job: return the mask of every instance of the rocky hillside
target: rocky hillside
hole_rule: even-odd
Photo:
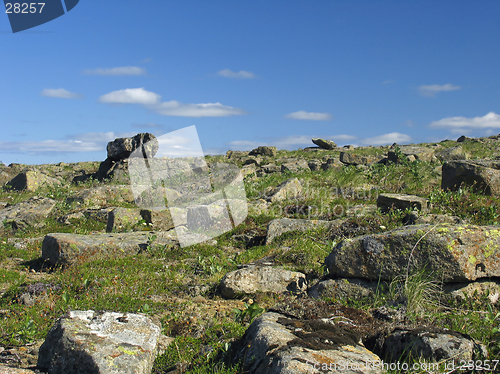
[[[500,135],[483,138],[462,138],[429,144],[338,148],[331,140],[311,139],[315,146],[288,152],[264,145],[249,152],[228,151],[225,156],[206,156],[206,163],[195,158],[169,159],[154,157],[159,147],[150,133],[109,142],[107,160],[72,164],[0,166],[0,263],[0,373],[352,373],[443,372],[500,372]],[[244,183],[247,202],[243,215],[226,199],[193,203],[195,193],[212,193],[212,186],[203,184],[204,173],[216,179],[215,167],[222,162],[242,169],[237,178]],[[157,183],[144,189],[150,198],[159,192],[170,209],[162,209],[130,187],[132,165],[143,157],[148,157],[148,164],[167,181],[182,172],[183,178],[175,188]],[[231,207],[231,227],[224,226],[224,204]]]

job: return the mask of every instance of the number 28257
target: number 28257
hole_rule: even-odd
[[[36,13],[38,9],[37,8],[37,4],[39,7],[39,13],[41,13],[43,8],[45,5],[45,3],[6,3],[6,13],[14,13],[18,14],[19,13],[23,14],[32,13]]]

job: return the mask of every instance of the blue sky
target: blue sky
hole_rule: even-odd
[[[63,16],[35,28],[12,34],[6,13],[0,17],[0,106],[0,159],[6,164],[14,162],[29,164],[105,160],[107,141],[141,132],[151,132],[158,136],[195,124],[205,153],[223,153],[229,149],[247,150],[259,145],[274,145],[281,149],[295,149],[312,146],[311,137],[330,138],[339,144],[374,145],[398,143],[404,144],[455,139],[460,135],[481,136],[500,134],[500,1],[486,1],[242,1],[81,0],[75,8]]]

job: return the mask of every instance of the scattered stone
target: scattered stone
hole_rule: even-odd
[[[333,141],[329,140],[322,139],[318,138],[314,138],[313,137],[312,142],[318,146],[323,149],[332,150],[336,148],[338,146]]]
[[[107,157],[109,160],[116,161],[125,159],[131,156],[135,150],[141,149],[142,151],[141,157],[153,158],[158,150],[159,146],[158,141],[154,135],[149,133],[141,133],[129,138],[118,138],[112,141],[107,144]],[[140,152],[135,152],[136,154]]]
[[[446,190],[456,191],[462,186],[473,186],[475,192],[497,197],[500,196],[500,160],[475,160],[473,161],[449,161],[444,163],[442,167],[442,176],[441,189]]]
[[[41,187],[51,187],[58,186],[62,183],[60,181],[47,175],[37,171],[24,171],[19,174],[7,183],[6,185],[14,190],[21,191],[25,190],[28,191],[35,191]]]
[[[415,157],[416,160],[424,161],[428,162],[432,161],[433,153],[434,155],[434,150],[426,147],[410,146],[400,146],[400,153],[406,157],[411,155]],[[388,151],[388,161],[395,163],[402,162],[398,158],[397,154],[394,150]]]
[[[285,181],[279,185],[267,194],[267,200],[271,202],[283,201],[289,199],[298,198],[302,192],[302,186],[297,178],[292,178]]]
[[[252,156],[243,160],[243,166],[247,165],[254,164],[257,166],[260,166],[262,161],[263,160],[259,157],[256,157]]]
[[[459,144],[458,146],[452,147],[439,152],[434,155],[441,161],[461,160],[465,160],[469,158],[469,156],[463,149]]]
[[[70,204],[75,202],[83,207],[87,207],[95,209],[100,209],[112,206],[116,206],[117,203],[134,203],[134,196],[129,186],[125,185],[112,185],[110,186],[103,186],[84,189],[73,195],[67,198],[67,202]]]
[[[226,298],[234,298],[240,295],[247,294],[253,294],[257,292],[269,292],[278,293],[291,292],[297,294],[304,293],[307,289],[307,281],[303,273],[286,270],[269,266],[249,266],[226,274],[222,280],[220,286],[222,296]]]
[[[308,162],[308,166],[311,171],[316,171],[321,170],[321,168],[322,162],[319,160],[313,160]]]
[[[310,289],[309,296],[315,298],[323,298],[321,299],[329,298],[337,300],[360,300],[364,298],[368,298],[374,296],[376,291],[381,291],[382,284],[376,281],[367,281],[363,279],[349,278],[343,278],[341,279],[328,279],[320,281]]]
[[[377,207],[381,209],[383,213],[384,212],[388,212],[392,209],[398,209],[403,211],[407,209],[415,210],[415,209],[426,213],[429,209],[429,203],[427,199],[417,196],[413,195],[397,194],[385,194],[380,194],[377,199]]]
[[[266,244],[272,243],[274,239],[280,236],[285,233],[292,231],[299,231],[303,232],[321,227],[329,229],[333,226],[340,224],[341,220],[330,221],[320,220],[296,219],[284,218],[279,219],[274,219],[268,224],[267,229]]]
[[[288,172],[295,173],[306,170],[310,170],[309,167],[308,163],[304,160],[297,160],[299,161],[289,162],[285,163],[281,165],[281,172]]]
[[[248,152],[240,151],[236,151],[228,150],[226,153],[226,157],[229,159],[241,158],[246,156],[250,153]]]
[[[70,225],[72,224],[72,220],[84,219],[85,218],[90,219],[101,222],[106,223],[108,222],[108,216],[111,211],[116,208],[112,207],[100,209],[86,209],[64,215],[64,216],[58,218],[58,222],[64,223]]]
[[[463,225],[467,223],[466,221],[457,216],[453,216],[442,214],[429,214],[421,215],[415,211],[406,215],[403,219],[403,223],[406,225],[411,224],[413,225],[428,224],[447,223],[457,225]]]
[[[12,206],[8,206],[1,210],[0,211],[0,223],[8,224],[10,226],[15,230],[24,228],[30,226],[42,225],[44,220],[51,214],[57,202],[51,199],[36,196]]]
[[[246,165],[241,168],[241,173],[243,177],[254,177],[256,174],[256,165],[254,164],[248,164],[250,165]]]
[[[277,147],[267,146],[260,146],[247,153],[250,155],[261,155],[266,156],[273,157],[275,156],[277,151]]]
[[[0,364],[0,373],[5,374],[35,374],[38,372],[28,369],[18,368],[14,367],[10,367]]]
[[[482,300],[486,296],[487,296],[491,304],[499,304],[500,298],[500,281],[478,280],[478,281],[466,283],[451,283],[444,286],[444,291],[453,299],[459,302],[463,302],[472,299]]]
[[[473,140],[473,139],[468,137],[464,135],[461,136],[455,141],[460,142],[464,142]]]
[[[340,155],[340,160],[343,164],[356,166],[359,165],[369,165],[380,161],[383,158],[380,156],[366,156],[353,153],[349,152],[341,152]]]
[[[70,311],[68,315],[63,316],[53,325],[39,351],[38,367],[53,374],[118,374],[127,373],[150,374],[157,351],[157,343],[160,336],[161,327],[145,316],[136,314],[111,312],[98,313],[91,310],[85,311]]]
[[[363,371],[355,371],[370,374],[383,372],[380,366],[369,364],[380,361],[380,358],[360,344],[360,335],[350,329],[347,324],[340,323],[336,324],[334,319],[300,320],[290,319],[279,313],[267,312],[255,320],[248,329],[239,343],[239,350],[232,356],[235,362],[242,361],[245,372],[260,374],[283,374],[287,373],[302,374],[311,373],[318,374],[323,372],[336,373],[345,373],[345,367],[360,367]],[[339,321],[344,320],[339,316]],[[343,368],[340,363],[345,364]]]
[[[269,164],[261,166],[261,170],[265,173],[268,174],[275,173],[280,171],[280,169],[277,165],[273,163],[269,163]]]
[[[331,276],[372,280],[390,281],[402,274],[406,274],[409,265],[409,272],[424,269],[435,274],[435,277],[445,283],[471,281],[476,279],[500,276],[500,226],[484,226],[440,224],[438,225],[415,225],[402,227],[382,233],[362,236],[340,242],[325,260],[325,265],[328,269]]]
[[[113,209],[108,215],[108,219],[107,223],[106,232],[124,232],[129,231],[135,228],[137,229],[133,231],[143,231],[141,226],[140,228],[136,227],[143,221],[144,221],[141,215],[141,210],[137,208],[123,208],[119,207]]]

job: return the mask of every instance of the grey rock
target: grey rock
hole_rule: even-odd
[[[486,295],[488,298],[490,303],[498,305],[500,300],[500,281],[478,280],[474,282],[460,283],[452,283],[444,285],[444,292],[452,299],[461,302],[472,299],[482,300]]]
[[[112,141],[107,144],[107,155],[108,159],[115,161],[126,159],[131,156],[133,152],[140,149],[142,152],[135,152],[135,155],[139,153],[141,157],[153,158],[159,148],[158,141],[154,135],[149,133],[141,133],[129,138],[118,138]]]
[[[279,219],[274,219],[268,224],[267,229],[266,244],[272,243],[274,239],[280,236],[285,233],[292,231],[299,231],[303,232],[321,227],[330,228],[336,225],[340,225],[341,220],[330,221],[320,220],[296,219],[284,218]]]
[[[9,224],[14,229],[21,229],[28,226],[40,225],[52,212],[56,204],[54,200],[36,196],[12,206],[8,206],[0,210],[0,223]]]
[[[306,170],[310,170],[309,167],[308,163],[304,160],[299,160],[292,162],[288,162],[281,165],[281,172],[290,172],[294,173]]]
[[[62,317],[53,325],[39,351],[38,367],[52,374],[120,374],[128,373],[141,374],[150,374],[157,351],[157,344],[162,327],[154,323],[147,317],[138,314],[109,312],[99,313],[89,310],[87,311],[72,311],[67,315]]]
[[[314,332],[303,332],[301,329],[283,325],[280,321],[287,321],[282,314],[271,312],[267,312],[255,320],[247,330],[240,344],[241,349],[234,355],[234,361],[243,361],[243,369],[247,372],[257,374],[301,374],[312,373],[317,374],[325,372],[351,374],[363,372],[369,374],[382,373],[381,368],[368,363],[380,361],[380,358],[352,339],[349,344],[344,336],[346,342],[341,344],[334,344],[334,340],[346,334],[339,325],[337,334],[332,333],[332,342],[326,342],[323,346],[324,348],[313,349],[309,347],[301,346],[309,333],[313,337]],[[322,320],[315,323],[325,325],[324,330],[331,329],[331,322]],[[349,370],[340,366],[341,362],[350,367],[358,367],[362,370]]]
[[[319,160],[313,160],[308,162],[308,166],[311,171],[316,171],[321,170],[321,168],[322,162]]]
[[[321,148],[323,149],[332,150],[336,148],[338,146],[332,141],[319,138],[314,138],[313,137],[312,142],[317,145]]]
[[[269,192],[266,197],[268,201],[273,202],[282,201],[299,197],[302,192],[302,186],[297,178],[292,178],[285,181]]]
[[[366,156],[353,153],[349,152],[341,152],[340,155],[340,160],[343,164],[356,166],[359,165],[369,165],[377,162],[381,160],[383,158],[380,156]]]
[[[116,207],[116,203],[134,203],[134,196],[129,186],[125,185],[114,185],[110,186],[103,186],[84,189],[73,195],[67,198],[67,202],[70,204],[75,202],[83,207],[91,207],[94,209],[99,209],[109,207],[115,205]]]
[[[429,208],[429,203],[427,199],[417,196],[413,195],[397,194],[380,194],[377,199],[377,207],[380,208],[383,212],[387,212],[391,209],[395,209],[404,210],[409,209],[413,210],[415,209],[423,212],[427,212]]]
[[[108,216],[111,211],[116,208],[112,207],[100,209],[85,209],[70,213],[58,218],[58,221],[69,225],[72,224],[72,220],[82,219],[85,218],[90,219],[101,222],[106,223],[108,222]]]
[[[277,151],[277,147],[267,146],[260,146],[247,153],[250,155],[261,155],[266,156],[273,157],[275,156]]]
[[[367,281],[363,279],[349,278],[343,278],[341,279],[328,279],[320,281],[310,289],[309,296],[315,298],[330,298],[338,300],[358,300],[374,296],[378,288],[381,292],[382,285],[375,281]]]
[[[441,189],[446,190],[456,191],[462,186],[473,186],[475,192],[497,197],[500,196],[500,161],[496,160],[471,160],[469,161],[449,161],[444,163],[442,167],[442,174]]]
[[[410,146],[401,146],[400,149],[402,155],[407,156],[413,155],[416,160],[424,161],[428,162],[432,161],[432,158],[434,154],[434,150],[426,147]],[[398,159],[398,156],[394,150],[388,152],[388,160],[392,162],[397,163],[402,161]]]
[[[268,266],[250,266],[236,270],[225,275],[220,284],[221,292],[222,296],[226,298],[233,298],[243,294],[253,294],[257,292],[265,292],[282,293],[286,292],[299,293],[304,293],[307,289],[307,283],[304,273],[296,272]]]
[[[14,190],[21,191],[25,190],[28,191],[35,191],[41,187],[52,187],[61,185],[60,181],[47,175],[37,171],[24,171],[19,174],[11,180],[5,184],[10,187]]]
[[[28,369],[19,368],[13,367],[9,367],[2,364],[0,364],[0,373],[5,374],[35,374],[38,372]]]
[[[465,160],[469,158],[469,156],[463,149],[460,145],[454,147],[448,148],[435,154],[435,155],[440,161],[461,160]]]
[[[325,264],[331,276],[375,280],[389,281],[406,272],[410,261],[409,271],[425,269],[435,274],[436,278],[446,283],[469,281],[481,278],[500,276],[500,226],[483,226],[439,224],[437,225],[419,225],[402,227],[379,234],[361,236],[350,240],[345,240],[338,244],[326,259]]]
[[[125,232],[130,230],[135,229],[134,231],[142,231],[142,227],[137,227],[143,218],[141,214],[141,209],[137,208],[123,208],[119,207],[113,209],[108,215],[108,219],[107,223],[106,232]]]

